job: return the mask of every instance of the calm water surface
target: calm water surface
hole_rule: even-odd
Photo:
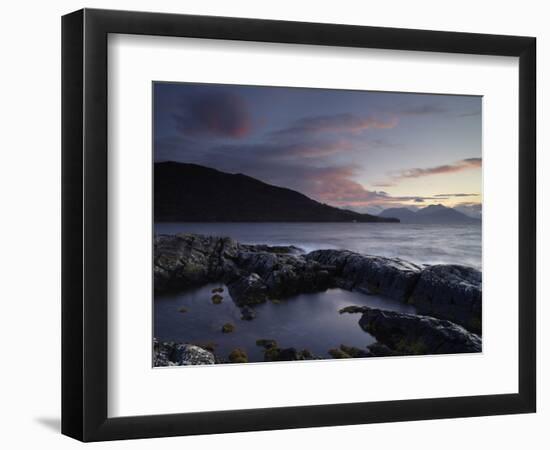
[[[218,356],[225,357],[235,348],[245,349],[251,361],[263,361],[262,349],[254,343],[259,339],[275,339],[281,348],[294,347],[298,350],[308,349],[319,357],[331,358],[326,351],[344,344],[363,348],[376,340],[357,325],[361,314],[339,314],[339,309],[349,305],[364,305],[397,311],[415,313],[414,307],[377,296],[370,296],[338,289],[332,289],[323,293],[305,294],[277,303],[268,302],[255,307],[256,317],[253,321],[245,321],[240,319],[241,314],[223,285],[211,284],[194,290],[174,295],[157,295],[155,299],[155,336],[159,339],[198,344],[215,343]],[[211,301],[213,287],[224,287],[222,304],[215,305]],[[227,334],[221,332],[222,325],[228,322],[235,324],[235,331]],[[183,313],[178,311],[183,307],[188,311]]]

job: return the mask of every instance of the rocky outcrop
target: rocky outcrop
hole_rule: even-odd
[[[258,276],[265,286],[265,290],[271,298],[287,297],[301,293],[319,291],[327,289],[331,283],[330,273],[320,264],[315,261],[307,259],[303,254],[297,253],[295,247],[288,247],[288,252],[283,252],[281,247],[251,246],[241,246],[242,250],[235,261],[240,270],[246,273],[251,273]]]
[[[482,301],[481,272],[469,267],[457,265],[434,265],[423,270],[419,279],[409,299],[409,303],[414,304],[419,313],[446,319],[459,324],[476,333],[481,334]]]
[[[385,295],[395,299],[406,300],[410,295],[419,279],[422,268],[412,263],[396,258],[390,258],[360,254],[344,250],[317,250],[308,254],[306,259],[318,262],[326,266],[335,268],[333,274],[335,282],[338,286],[348,290],[353,289],[368,293]]]
[[[252,306],[267,300],[293,296],[301,293],[322,291],[332,287],[358,291],[368,294],[379,294],[405,302],[414,304],[420,313],[452,321],[476,333],[481,334],[481,272],[472,268],[455,265],[439,265],[423,267],[400,259],[358,254],[347,250],[317,250],[306,255],[295,247],[241,244],[229,238],[187,234],[178,234],[173,236],[160,235],[155,238],[154,255],[154,283],[156,292],[188,288],[212,282],[222,282],[226,284],[233,300],[239,307]],[[249,310],[243,310],[243,319],[248,320],[254,317]]]
[[[261,303],[268,298],[286,297],[305,292],[312,292],[324,290],[331,286],[331,277],[328,271],[315,261],[309,260],[294,246],[242,245],[231,239],[190,234],[179,234],[175,235],[160,235],[155,238],[154,253],[154,283],[156,293],[177,289],[185,289],[211,282],[225,282],[233,299],[239,306]]]
[[[229,283],[228,284],[228,290],[233,300],[238,306],[242,306],[260,303],[262,303],[266,301],[268,297],[268,289],[262,278],[257,273],[250,273],[250,274],[242,276]]]
[[[396,258],[389,258],[359,254],[343,250],[318,250],[308,254],[307,259],[316,261],[324,265],[333,267],[333,281],[336,286],[349,290],[357,290],[367,293],[380,294],[415,305],[419,313],[453,321],[476,333],[481,335],[482,299],[481,272],[473,268],[457,265],[437,265],[424,267]]]
[[[351,312],[356,313],[362,313],[359,323],[361,328],[376,338],[378,342],[384,345],[396,354],[403,355],[444,354],[481,352],[481,340],[479,336],[452,322],[431,317],[387,311],[366,307],[342,308],[341,313]]]
[[[227,280],[236,276],[238,271],[233,261],[237,256],[239,250],[237,242],[229,238],[223,238],[191,234],[179,234],[175,235],[159,235],[154,238],[154,289],[158,292],[176,289],[184,289],[205,284],[209,282]]]
[[[216,361],[213,353],[195,345],[172,342],[159,342],[154,339],[153,346],[153,364],[155,367],[168,366],[201,365],[215,364]]]

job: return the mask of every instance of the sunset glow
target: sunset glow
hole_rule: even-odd
[[[480,209],[482,200],[481,171],[481,97],[314,89],[172,83],[154,83],[155,134],[154,153],[155,161],[176,161],[194,163],[232,173],[242,173],[268,183],[293,189],[321,202],[362,212],[376,212],[388,207],[421,207],[433,204]]]

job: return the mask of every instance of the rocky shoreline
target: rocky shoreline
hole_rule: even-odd
[[[157,235],[154,242],[154,286],[157,293],[184,290],[214,282],[224,283],[236,305],[241,308],[243,319],[254,320],[254,305],[310,292],[319,292],[336,287],[365,294],[377,294],[414,305],[420,315],[394,313],[365,307],[352,310],[353,306],[343,312],[362,313],[358,325],[377,339],[378,343],[371,349],[350,352],[361,357],[388,354],[422,354],[474,352],[481,351],[481,271],[461,265],[445,265],[421,266],[400,259],[360,254],[346,250],[318,250],[306,254],[297,247],[241,244],[231,238],[189,234]],[[175,361],[185,361],[181,356],[158,358],[159,365],[180,365]],[[294,359],[308,359],[295,350],[282,353]],[[340,347],[330,354],[352,356]],[[198,358],[202,361],[215,361],[216,357],[211,353],[213,358]],[[167,344],[155,343],[157,349]],[[155,354],[168,354],[159,350]],[[240,363],[243,356],[237,356]]]

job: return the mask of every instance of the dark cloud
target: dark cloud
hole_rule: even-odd
[[[352,150],[352,144],[346,140],[336,140],[338,141],[314,142],[308,142],[288,144],[283,144],[279,146],[278,151],[273,155],[279,158],[314,158],[331,155],[343,152],[347,152]]]
[[[403,116],[417,116],[422,115],[443,114],[449,112],[449,110],[439,105],[429,104],[423,104],[425,105],[420,105],[404,108],[397,111],[397,114]]]
[[[481,109],[475,109],[477,110],[467,111],[463,113],[457,114],[457,117],[472,117],[481,115]]]
[[[217,91],[215,92],[207,92],[185,98],[181,105],[181,111],[173,114],[177,129],[189,136],[210,136],[236,138],[241,138],[248,135],[252,129],[250,114],[246,103],[243,98],[234,93]]]

